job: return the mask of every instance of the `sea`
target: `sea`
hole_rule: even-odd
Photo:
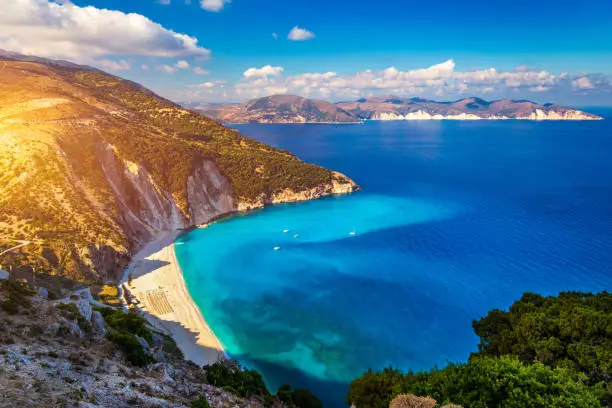
[[[369,122],[361,125],[255,124],[235,126],[242,134],[292,152],[301,159],[342,172],[363,187],[358,193],[293,204],[281,204],[216,222],[206,229],[197,229],[179,239],[175,250],[190,293],[229,355],[248,368],[258,370],[273,393],[282,383],[311,390],[329,407],[345,407],[349,382],[369,369],[394,368],[419,371],[466,361],[479,344],[471,324],[492,309],[506,309],[526,291],[553,296],[562,291],[612,291],[612,109],[595,108],[586,110],[605,116],[604,121],[425,121]]]

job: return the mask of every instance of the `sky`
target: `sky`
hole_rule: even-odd
[[[419,0],[166,0],[0,0],[0,49],[87,64],[141,83],[168,99],[195,104],[237,102],[271,94],[286,93],[333,101],[351,100],[374,95],[418,96],[442,100],[454,100],[473,95],[487,99],[513,98],[581,106],[612,105],[612,0],[551,0],[502,2],[491,0]]]

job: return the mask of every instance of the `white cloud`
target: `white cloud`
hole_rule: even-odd
[[[141,69],[147,71],[145,70],[149,70],[149,66],[145,64],[142,64],[141,67]]]
[[[267,65],[260,68],[250,68],[246,70],[242,75],[246,78],[266,78],[270,76],[279,76],[283,72],[283,68],[279,66],[274,67],[270,65]]]
[[[589,78],[585,76],[573,80],[572,82],[572,86],[576,89],[580,89],[584,90],[589,89],[594,89],[595,87]]]
[[[550,87],[542,86],[543,85],[539,85],[535,87],[530,87],[529,90],[533,92],[546,92],[553,88]]]
[[[171,0],[158,0],[159,5],[160,4],[167,5],[171,3]]]
[[[188,62],[184,60],[179,60],[175,65],[176,68],[182,69],[186,69],[190,66]]]
[[[295,41],[300,41],[309,40],[313,38],[315,38],[315,34],[312,32],[308,30],[300,28],[296,26],[289,32],[288,37],[288,39]]]
[[[96,61],[96,65],[104,70],[117,71],[131,70],[131,64],[125,60],[114,61],[114,60],[103,59]]]
[[[120,11],[96,8],[92,6],[80,7],[70,3],[62,4],[45,0],[12,0],[3,2],[0,17],[0,48],[18,52],[46,57],[62,58],[87,62],[104,55],[141,55],[168,57],[209,56],[210,51],[198,45],[196,38],[167,29],[142,15],[134,13],[127,14]]]
[[[274,32],[273,34],[272,32],[272,36],[274,39],[278,39],[278,34]]]
[[[461,95],[479,95],[492,94],[502,96],[511,91],[515,94],[522,92],[527,98],[527,93],[555,91],[570,92],[574,89],[588,89],[604,87],[610,87],[610,80],[593,74],[572,76],[566,73],[556,74],[546,71],[530,71],[526,66],[510,71],[501,71],[493,68],[463,71],[457,70],[454,60],[450,60],[424,68],[403,71],[395,67],[390,67],[378,71],[366,70],[350,75],[339,75],[335,72],[315,73],[307,73],[290,76],[282,76],[282,67],[267,66],[260,68],[251,68],[244,72],[242,80],[234,86],[236,99],[261,97],[271,93],[288,93],[323,99],[349,99],[375,95],[424,96],[434,97],[446,95],[450,98]]]
[[[198,75],[208,75],[210,72],[203,69],[199,67],[195,67],[193,70],[194,73]]]
[[[208,11],[218,12],[219,11],[223,8],[226,3],[230,3],[231,0],[200,0],[200,4],[202,8]]]
[[[177,68],[176,67],[165,64],[166,65],[158,66],[157,69],[164,72],[165,72],[169,74],[174,74],[177,70]]]
[[[215,86],[216,85],[212,82],[207,82],[203,83],[196,86],[206,88],[211,88]]]

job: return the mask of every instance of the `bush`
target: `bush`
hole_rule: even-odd
[[[436,401],[430,397],[421,397],[411,394],[399,394],[390,402],[389,408],[432,408],[436,406]]]
[[[204,367],[208,382],[212,385],[225,389],[229,392],[244,398],[255,396],[264,397],[270,394],[260,374],[256,371],[243,368],[232,362],[219,362]]]
[[[210,406],[205,396],[203,396],[191,402],[190,405],[191,408],[210,408]]]
[[[146,353],[143,347],[135,336],[135,335],[126,331],[114,331],[107,335],[108,339],[117,345],[122,351],[129,362],[136,366],[145,366],[156,361]]]
[[[304,389],[296,389],[291,394],[293,405],[299,408],[322,408],[323,406],[321,402],[318,397],[308,390]]]
[[[102,315],[105,321],[105,323],[115,330],[128,332],[143,338],[150,343],[152,342],[152,331],[147,327],[147,320],[136,313],[132,311],[126,312],[119,310],[104,308],[96,308]]]
[[[474,353],[466,364],[452,364],[441,370],[435,369],[428,372],[403,374],[390,368],[380,372],[369,371],[351,383],[346,402],[362,408],[385,408],[394,396],[403,393],[419,395],[428,395],[445,404],[457,403],[472,408],[507,407],[519,408],[558,407],[592,407],[609,406],[610,396],[609,384],[612,378],[612,339],[609,334],[612,323],[612,297],[607,291],[596,295],[568,291],[556,297],[545,297],[527,293],[507,311],[493,310],[484,318],[472,324],[481,341],[478,353]]]

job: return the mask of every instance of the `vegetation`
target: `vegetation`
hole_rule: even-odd
[[[362,407],[386,408],[394,398],[401,394],[431,397],[441,404],[459,404],[470,408],[513,407],[592,407],[609,406],[610,352],[612,298],[606,291],[596,295],[572,292],[548,298],[527,293],[506,312],[494,309],[484,318],[472,324],[481,339],[479,349],[465,364],[450,364],[447,368],[418,373],[410,372],[406,374],[391,368],[379,372],[369,371],[351,383],[346,402]]]
[[[389,408],[433,408],[436,406],[436,402],[433,398],[429,397],[420,397],[413,394],[399,394],[390,402]]]
[[[215,386],[222,388],[231,393],[244,398],[253,396],[266,397],[270,394],[261,376],[257,371],[251,370],[241,367],[234,362],[220,362],[204,367],[208,383]]]
[[[612,294],[607,292],[596,294],[573,292],[565,292],[556,297],[543,297],[537,294],[527,293],[510,307],[509,311],[493,310],[485,317],[473,323],[474,330],[480,338],[479,351],[474,357],[487,356],[495,357],[506,355],[516,356],[520,361],[527,363],[538,361],[551,367],[560,367],[586,374],[589,384],[594,385],[599,383],[607,385],[607,402],[612,402],[609,385],[612,380]]]
[[[30,308],[30,298],[34,293],[26,283],[17,281],[12,279],[0,280],[0,286],[3,295],[2,300],[0,303],[0,307],[6,312],[10,314],[18,314],[21,310]]]
[[[261,376],[257,371],[244,368],[231,361],[220,362],[204,367],[206,374],[208,383],[221,388],[235,395],[245,398],[256,397],[263,401],[265,406],[272,405],[275,400],[282,402],[288,407],[309,408],[322,408],[322,403],[310,390],[300,389],[292,390],[290,385],[282,385],[274,397],[267,388]]]
[[[104,303],[111,306],[117,307],[121,306],[121,301],[119,298],[119,294],[118,287],[114,285],[104,285],[101,290],[97,296],[100,302]]]
[[[77,307],[74,303],[61,303],[56,306],[61,315],[70,320],[76,321],[81,330],[85,331],[89,331],[91,327],[89,321],[82,316]]]
[[[128,332],[138,336],[144,339],[148,342],[152,342],[152,331],[147,326],[146,319],[140,316],[133,311],[125,312],[119,309],[101,308],[96,308],[102,315],[106,324],[115,330]]]
[[[210,406],[205,396],[203,396],[191,402],[190,407],[193,408],[210,408]]]
[[[115,331],[108,334],[108,339],[117,345],[122,351],[129,362],[136,366],[144,366],[155,361],[151,356],[147,354],[143,347],[134,334],[124,331]]]
[[[155,361],[146,351],[141,343],[136,336],[138,336],[150,343],[152,342],[153,334],[151,330],[146,326],[146,320],[132,311],[126,313],[120,310],[105,308],[96,308],[102,315],[106,324],[112,329],[107,335],[108,339],[117,345],[122,351],[129,362],[137,366],[144,366]]]

